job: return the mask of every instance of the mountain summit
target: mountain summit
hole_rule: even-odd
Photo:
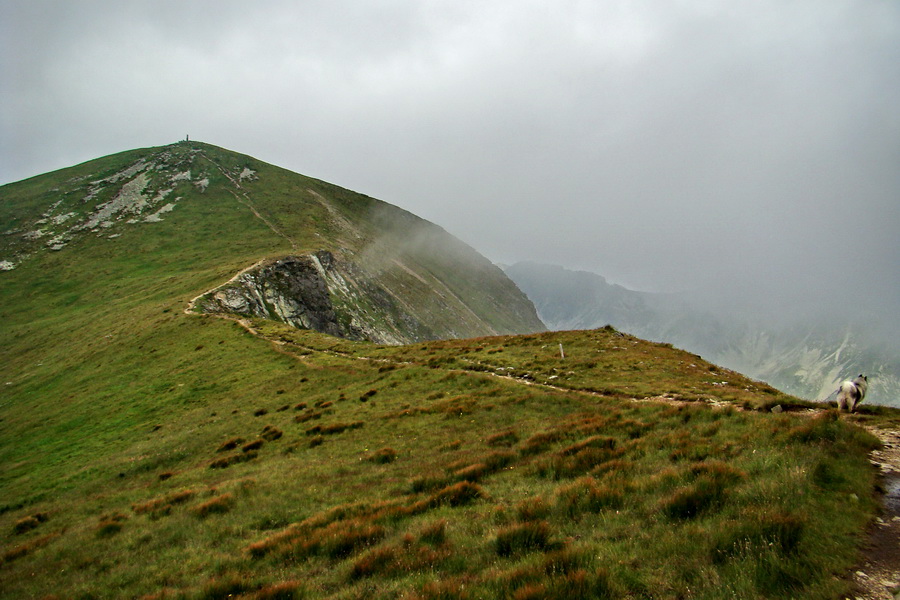
[[[76,265],[86,254],[133,255],[138,270],[175,263],[191,263],[193,273],[180,273],[177,277],[193,279],[192,290],[199,294],[190,309],[203,312],[229,312],[269,318],[342,337],[394,344],[432,339],[540,331],[544,329],[529,301],[499,268],[442,229],[395,206],[210,145],[196,142],[181,142],[168,146],[120,153],[0,188],[2,219],[6,226],[0,241],[0,268],[7,271],[61,261],[70,256]],[[240,274],[223,285],[225,279],[239,270]]]

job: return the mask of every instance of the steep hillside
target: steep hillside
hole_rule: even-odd
[[[900,367],[897,351],[878,341],[877,331],[863,323],[840,323],[810,319],[774,324],[772,320],[727,314],[700,307],[683,297],[639,292],[610,284],[602,277],[592,273],[533,263],[519,263],[506,268],[506,272],[534,303],[542,320],[553,330],[588,329],[608,324],[645,338],[670,343],[697,353],[714,362],[767,382],[789,393],[815,400],[826,399],[845,378],[866,372],[870,382],[868,401],[889,406],[900,406]]]
[[[252,267],[226,288],[219,288],[197,306],[202,310],[242,310],[343,336],[386,343],[401,343],[430,339],[543,330],[530,304],[499,268],[436,226],[388,204],[206,144],[180,143],[169,146],[123,153],[0,188],[0,219],[5,225],[0,240],[0,266],[7,272],[1,285],[21,287],[30,270],[53,264],[80,266],[90,255],[142,257],[157,267],[190,258],[188,269],[196,274],[191,291],[200,292],[220,284],[237,271]],[[302,289],[310,291],[289,306],[280,291]],[[305,270],[282,269],[279,265],[307,265]],[[321,313],[310,319],[305,313]]]

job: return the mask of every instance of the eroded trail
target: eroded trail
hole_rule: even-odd
[[[872,452],[870,459],[879,469],[883,478],[884,493],[882,513],[871,528],[864,550],[864,561],[852,576],[859,589],[855,597],[865,600],[900,600],[900,429],[883,429],[867,426],[863,426],[871,433],[879,438],[883,445],[882,449]]]

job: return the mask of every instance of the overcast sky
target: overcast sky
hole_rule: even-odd
[[[439,224],[497,262],[534,260],[594,271],[628,287],[650,290],[699,289],[732,294],[753,305],[764,292],[786,308],[833,302],[849,314],[869,304],[892,316],[900,312],[900,2],[893,0],[516,0],[88,1],[0,0],[0,183],[10,182],[115,152],[191,138],[215,144],[388,201]]]

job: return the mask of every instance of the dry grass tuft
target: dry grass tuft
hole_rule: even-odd
[[[372,462],[379,464],[385,464],[394,462],[396,459],[398,454],[393,448],[387,447],[378,450],[367,457],[366,460]]]
[[[136,503],[132,505],[132,509],[135,514],[149,514],[152,518],[169,514],[174,506],[182,504],[188,501],[197,494],[194,490],[188,489],[172,493],[161,497],[155,498],[143,503]]]
[[[230,598],[239,597],[246,593],[254,591],[254,586],[249,582],[245,576],[234,573],[230,573],[207,581],[201,588],[196,597],[199,600],[223,600]]]
[[[26,516],[19,519],[13,524],[13,533],[17,535],[33,530],[49,519],[49,515],[46,513],[34,513],[36,514]]]
[[[605,483],[600,483],[591,476],[587,476],[579,479],[570,484],[559,487],[555,492],[556,500],[556,507],[564,514],[573,518],[583,513],[596,513],[606,509],[618,509],[624,504],[624,495],[621,489]]]
[[[501,446],[510,447],[519,441],[519,437],[516,431],[512,429],[510,429],[488,436],[485,441],[488,446]]]
[[[543,497],[538,496],[532,498],[526,499],[518,503],[516,507],[516,515],[519,521],[530,521],[547,518],[550,514],[552,510],[552,505],[546,501]]]
[[[403,596],[401,600],[469,600],[471,597],[467,588],[467,581],[464,579],[441,579],[443,580],[429,582],[425,584],[420,591],[411,593]]]
[[[275,441],[283,436],[283,432],[279,429],[271,425],[266,425],[263,429],[261,434],[261,438],[268,441]]]
[[[365,509],[366,505],[351,505],[336,508],[294,525],[261,541],[250,544],[246,549],[251,557],[257,558],[273,553],[285,556],[296,560],[312,556],[325,556],[333,559],[344,558],[363,547],[367,546],[382,539],[386,534],[384,527],[373,523],[371,518],[351,515]]]
[[[98,537],[108,537],[117,534],[122,530],[124,522],[128,519],[127,515],[120,513],[114,513],[107,515],[101,516],[95,532]]]
[[[544,432],[535,434],[530,437],[520,446],[519,451],[525,456],[539,454],[545,451],[554,444],[564,439],[564,435],[558,431]]]
[[[224,442],[218,447],[217,452],[223,452],[233,450],[245,442],[244,438],[236,437],[228,440]]]
[[[203,519],[213,514],[222,514],[228,512],[232,507],[234,503],[233,494],[227,493],[212,498],[195,506],[191,507],[190,512],[197,517]]]
[[[543,457],[534,464],[534,469],[539,476],[555,479],[575,477],[585,474],[609,461],[617,458],[625,452],[622,448],[617,448],[615,439],[602,436],[592,436],[582,441],[564,448],[549,456]]]
[[[221,458],[211,462],[209,466],[211,468],[226,468],[239,463],[248,461],[257,458],[258,454],[254,449],[249,451],[240,453]]]
[[[691,485],[679,488],[662,500],[659,506],[661,512],[670,518],[680,520],[692,519],[704,513],[709,513],[719,509],[726,500],[727,492],[723,484],[711,477],[705,476],[699,478]]]
[[[249,600],[298,600],[304,596],[301,582],[297,581],[287,581],[279,583],[265,586],[261,588],[252,595]]]
[[[436,567],[450,555],[450,549],[445,546],[437,548],[417,543],[408,536],[396,545],[378,548],[367,553],[358,559],[354,564],[350,573],[351,580],[374,576],[389,577],[408,574],[417,571],[432,570]]]
[[[434,472],[424,474],[417,476],[410,480],[409,487],[411,493],[417,493],[426,492],[449,485],[454,478],[446,473]]]
[[[774,552],[781,556],[791,555],[796,552],[806,529],[806,522],[802,517],[790,513],[774,510],[763,509],[751,510],[741,521],[741,525],[718,532],[712,551],[712,558],[715,563],[720,564],[735,557],[748,556],[756,556],[769,552]]]
[[[441,519],[425,526],[419,533],[419,541],[425,543],[436,545],[440,545],[446,543],[447,539],[446,530],[447,522],[445,519]]]
[[[304,431],[306,435],[333,435],[343,433],[344,431],[358,429],[364,426],[362,420],[350,423],[336,423],[328,425],[317,425]]]
[[[257,450],[259,450],[265,443],[263,439],[258,439],[251,442],[246,443],[241,447],[241,451],[245,453]]]
[[[507,556],[534,551],[543,551],[559,547],[559,544],[551,540],[551,530],[549,524],[545,521],[530,521],[521,523],[516,523],[500,529],[497,534],[495,542],[495,551],[500,556]]]
[[[320,419],[324,413],[310,409],[305,412],[301,414],[294,417],[294,421],[298,423],[302,423],[307,422],[311,420]]]
[[[466,481],[461,482],[448,486],[431,495],[426,504],[432,507],[446,504],[450,506],[461,506],[486,497],[484,490],[477,484]]]
[[[0,564],[11,562],[29,554],[36,550],[44,547],[61,535],[57,532],[39,537],[5,551],[0,558]]]

